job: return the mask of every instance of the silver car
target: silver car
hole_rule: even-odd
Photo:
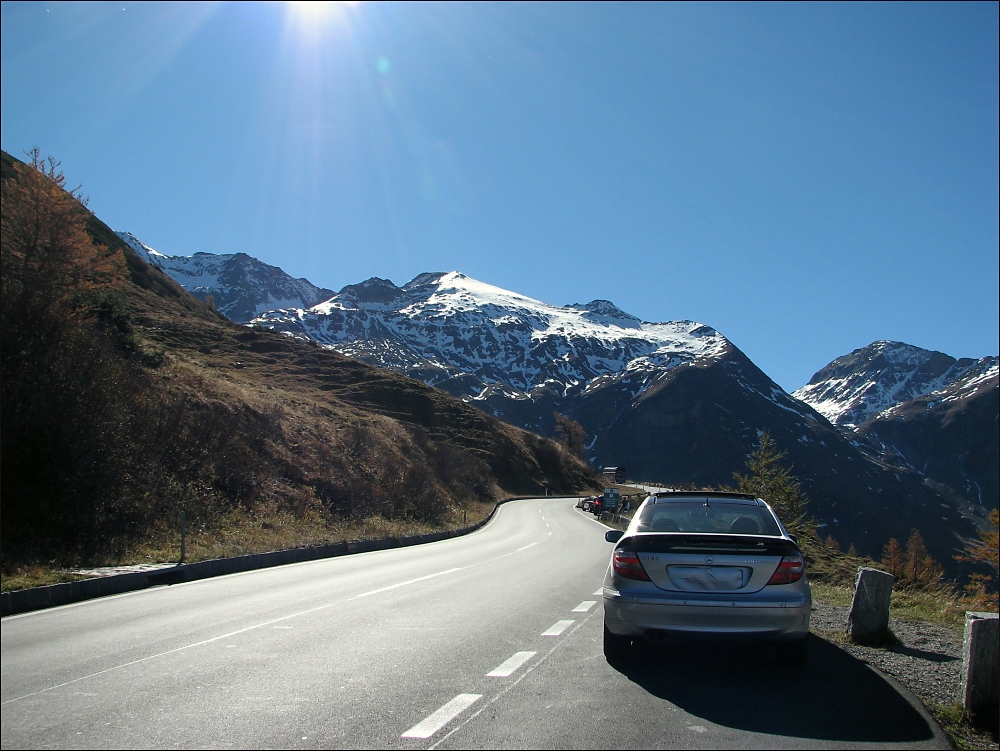
[[[609,660],[629,657],[633,642],[702,638],[751,638],[776,642],[782,659],[795,666],[804,663],[811,608],[811,595],[800,549],[768,504],[752,496],[717,492],[671,492],[652,495],[643,502],[626,531],[610,530],[605,539],[616,544],[602,590],[605,612],[604,649]]]

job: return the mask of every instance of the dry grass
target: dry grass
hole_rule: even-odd
[[[190,563],[206,560],[347,541],[398,538],[466,527],[485,519],[494,508],[494,503],[473,501],[462,507],[453,506],[439,524],[420,523],[409,519],[387,519],[377,515],[355,520],[325,518],[321,515],[297,515],[278,508],[258,508],[251,512],[235,510],[217,520],[215,525],[199,525],[188,530],[185,541],[185,560]],[[178,562],[180,554],[180,531],[178,518],[176,526],[143,544],[135,547],[113,561],[107,560],[99,563],[124,566],[130,565]],[[0,586],[4,592],[80,580],[88,577],[68,571],[54,564],[37,564],[16,567],[3,576]]]
[[[5,592],[82,580],[88,577],[45,565],[26,565],[16,567],[8,574],[4,574],[0,586],[0,591]]]
[[[996,612],[996,607],[980,598],[967,597],[957,594],[951,584],[934,589],[925,590],[911,589],[897,589],[892,592],[890,603],[890,611],[892,616],[903,620],[931,622],[949,627],[958,631],[964,629],[965,615],[967,611]],[[849,607],[852,602],[854,591],[853,582],[848,584],[819,581],[811,583],[812,593],[815,600],[831,605]]]

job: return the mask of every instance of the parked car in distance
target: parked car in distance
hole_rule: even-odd
[[[666,492],[650,496],[640,505],[626,531],[609,530],[605,538],[615,545],[603,587],[605,655],[611,660],[630,657],[650,642],[668,642],[695,639],[754,639],[774,642],[784,663],[801,666],[805,660],[812,599],[800,548],[768,504],[754,496],[717,492]]]

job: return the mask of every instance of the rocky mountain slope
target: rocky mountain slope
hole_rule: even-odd
[[[1000,365],[997,357],[957,360],[947,355],[896,342],[880,341],[841,357],[818,372],[807,385],[793,394],[825,415],[866,452],[889,465],[914,473],[929,487],[956,505],[964,514],[983,522],[990,509],[996,508],[1000,494],[998,463],[1000,392]]]
[[[196,253],[190,256],[170,256],[154,251],[129,232],[117,232],[118,237],[148,263],[161,269],[191,294],[204,301],[211,297],[216,308],[231,320],[244,323],[266,311],[283,308],[310,307],[330,297],[334,292],[315,286],[305,279],[295,279],[277,267],[271,266],[243,253],[229,254]]]

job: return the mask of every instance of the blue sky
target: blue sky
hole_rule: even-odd
[[[892,339],[966,358],[998,354],[998,4],[435,4],[329,3],[317,13],[298,3],[2,3],[2,149],[16,156],[35,146],[56,157],[102,219],[167,254],[245,252],[333,290],[376,275],[402,284],[423,271],[454,271],[558,305],[606,298],[647,321],[693,319],[719,329],[786,390],[794,390],[831,359],[879,339]]]

